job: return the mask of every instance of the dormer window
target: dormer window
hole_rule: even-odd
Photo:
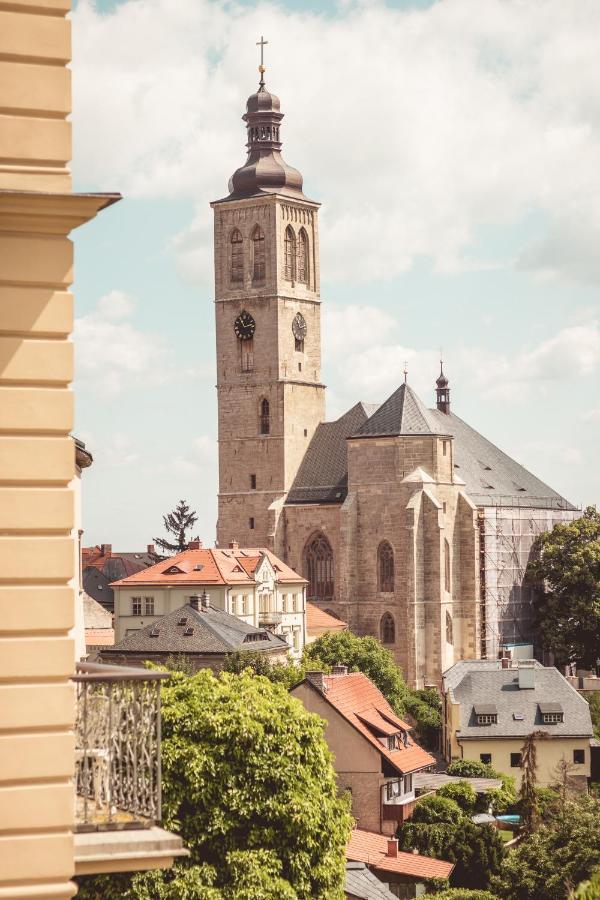
[[[539,706],[543,724],[547,724],[549,725],[563,723],[564,721],[564,712],[560,703],[540,703]]]
[[[400,731],[387,737],[387,750],[398,750],[409,746],[408,733]]]
[[[182,570],[179,567],[175,566],[171,566],[171,567],[164,571],[163,574],[173,575],[176,574],[182,574]]]
[[[497,710],[494,704],[478,704],[473,707],[477,725],[484,725],[482,726],[497,724],[498,720]]]

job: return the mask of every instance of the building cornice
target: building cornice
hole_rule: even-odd
[[[122,199],[120,193],[57,193],[0,189],[0,232],[56,234],[65,235],[74,229],[92,220],[102,210]]]

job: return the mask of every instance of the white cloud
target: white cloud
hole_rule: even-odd
[[[78,383],[84,383],[98,393],[113,395],[128,387],[161,383],[168,378],[166,345],[161,335],[139,330],[129,321],[135,309],[135,298],[118,291],[111,291],[99,300],[95,309],[86,315],[76,319],[74,333],[76,353],[76,376]]]
[[[486,263],[470,256],[469,244],[480,225],[509,226],[536,209],[550,222],[547,235],[537,235],[516,254],[519,268],[582,280],[598,280],[600,156],[600,61],[596,37],[600,29],[600,4],[595,0],[579,0],[576,6],[560,0],[480,0],[474,16],[472,0],[435,3],[423,10],[398,10],[381,3],[341,3],[335,17],[286,10],[265,1],[252,6],[193,0],[125,0],[108,13],[95,10],[90,0],[82,0],[73,14],[74,72],[75,173],[80,184],[145,197],[191,197],[197,202],[197,218],[174,246],[185,275],[203,281],[210,278],[210,199],[226,194],[227,178],[244,159],[243,102],[256,84],[255,34],[268,33],[267,82],[283,99],[285,156],[304,173],[307,194],[324,201],[322,237],[323,271],[337,279],[394,278],[422,255],[433,258],[437,270],[449,273]]]

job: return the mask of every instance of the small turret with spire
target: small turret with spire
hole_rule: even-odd
[[[449,382],[443,371],[443,360],[440,360],[440,374],[436,381],[436,389],[437,409],[445,414],[449,414],[450,410],[450,395]]]

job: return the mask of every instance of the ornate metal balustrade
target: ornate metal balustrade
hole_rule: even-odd
[[[74,680],[77,686],[76,748],[76,831],[149,827],[161,819],[161,780],[160,757],[161,730],[160,715],[160,683],[169,673],[91,663],[78,663]]]

